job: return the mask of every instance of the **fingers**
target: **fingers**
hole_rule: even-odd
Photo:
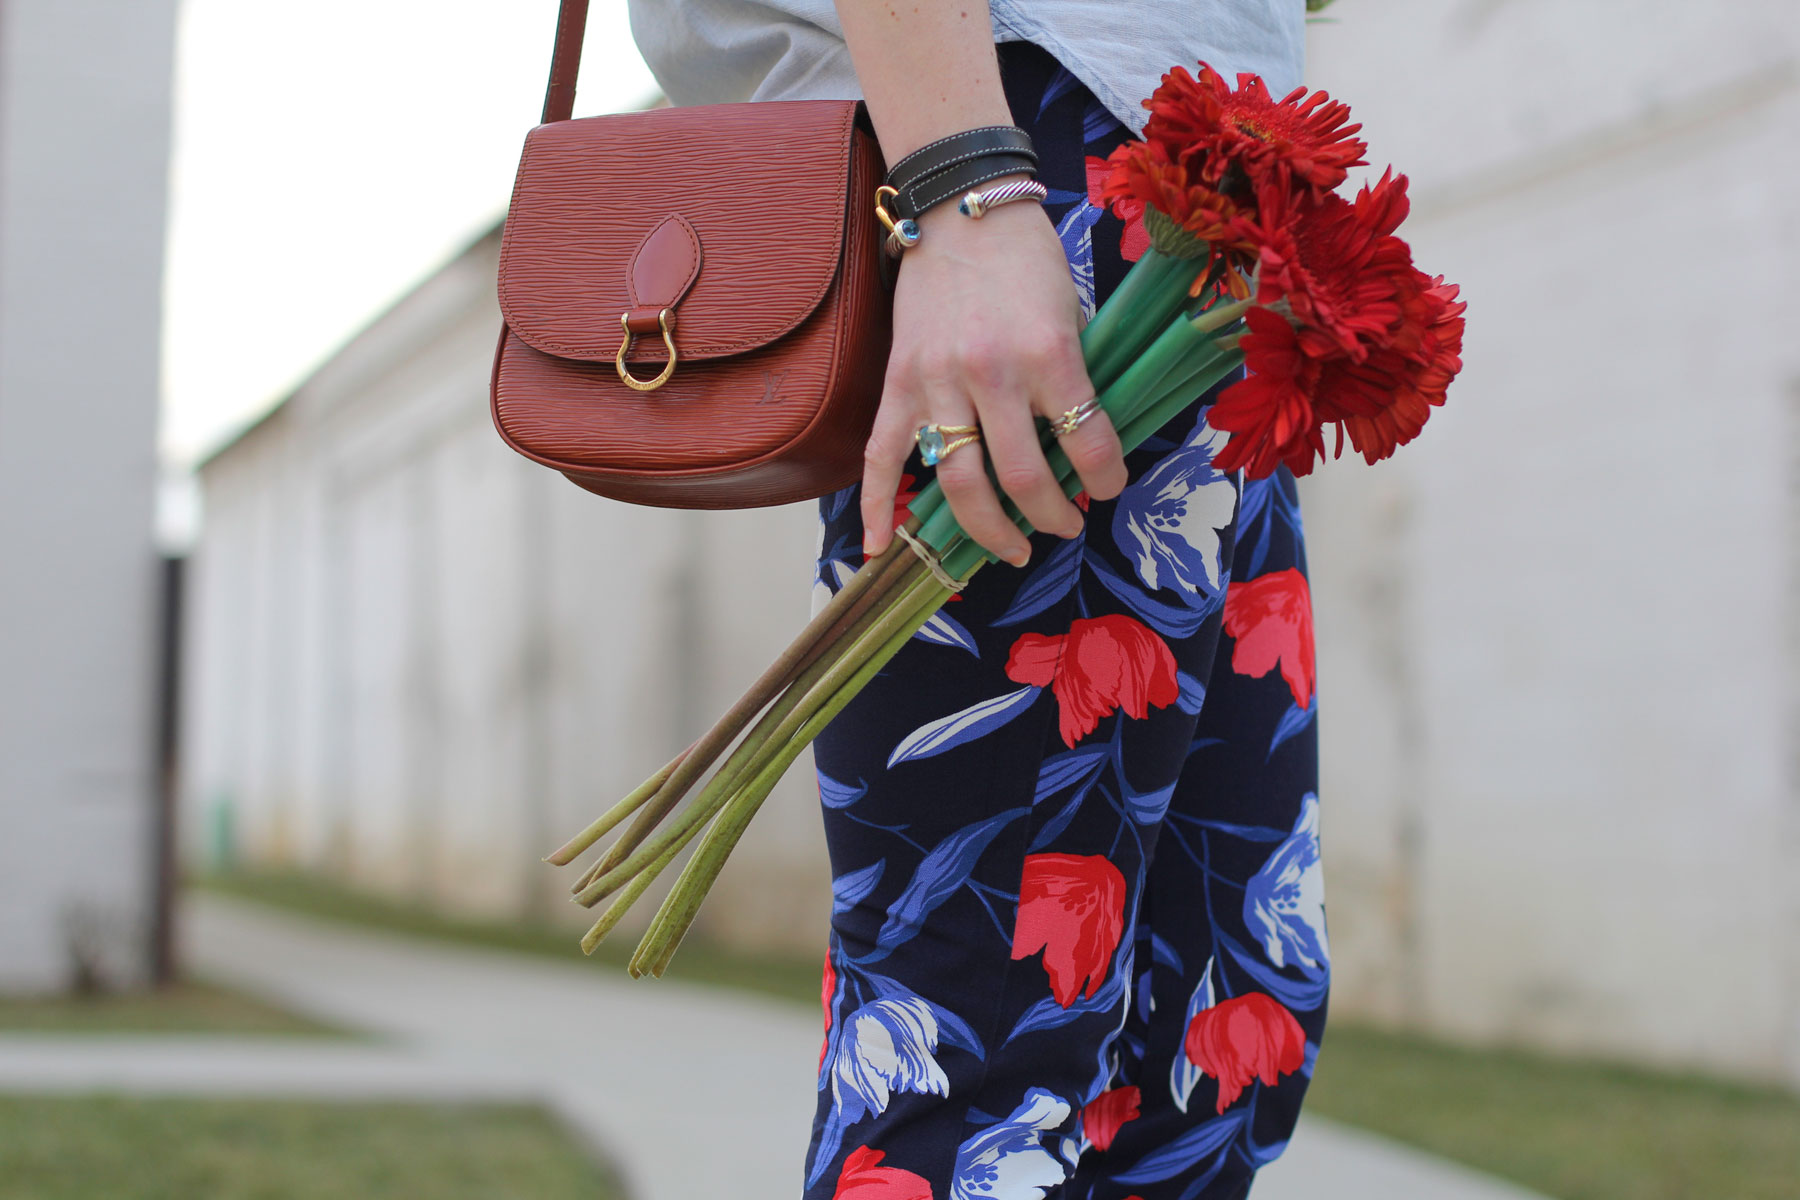
[[[979,365],[973,370],[965,362],[959,370],[939,369],[926,381],[927,407],[934,422],[951,425],[981,425],[983,439],[956,450],[938,462],[936,478],[961,527],[973,540],[1014,566],[1023,566],[1030,558],[1029,540],[1005,513],[986,470],[986,439],[993,435],[965,387],[978,381],[988,384]]]
[[[1128,481],[1127,469],[1124,463],[1122,445],[1106,413],[1099,411],[1086,418],[1073,432],[1059,436],[1058,440],[1090,497],[1096,500],[1111,500],[1122,492]],[[1055,411],[1044,413],[1054,423],[1070,409],[1077,406],[1065,403]]]
[[[893,539],[895,501],[904,465],[914,446],[914,434],[919,422],[915,419],[918,403],[908,388],[897,387],[890,380],[865,447],[860,507],[863,527],[863,551],[868,558],[880,554]]]
[[[1067,538],[1077,536],[1083,528],[1083,516],[1064,494],[1046,460],[1030,407],[1021,401],[1024,388],[1006,381],[987,381],[976,399],[986,451],[994,464],[994,477],[1002,490],[1034,528]]]
[[[1115,498],[1129,482],[1121,443],[1105,411],[1098,411],[1084,419],[1074,431],[1057,438],[1091,499],[1104,501]],[[1046,359],[1033,375],[1033,407],[1054,424],[1068,412],[1095,396],[1077,347],[1072,345]]]
[[[1015,567],[1023,567],[1030,558],[1030,545],[1025,536],[1005,513],[988,477],[981,443],[977,442],[956,451],[942,460],[937,469],[937,478],[951,507],[964,531],[977,542]]]

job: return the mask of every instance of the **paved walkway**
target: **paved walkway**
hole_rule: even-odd
[[[820,1035],[816,1019],[776,1001],[665,982],[633,982],[610,970],[356,931],[213,897],[196,897],[187,911],[187,950],[195,971],[324,1021],[385,1036],[373,1045],[262,1038],[0,1036],[0,1090],[335,1096],[344,1098],[537,1099],[619,1167],[635,1200],[793,1200],[815,1094],[814,1072]],[[1305,1117],[1287,1153],[1260,1175],[1254,1200],[1544,1200],[1400,1145],[1314,1117]]]

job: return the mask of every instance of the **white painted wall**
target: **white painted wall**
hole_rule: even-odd
[[[145,973],[151,880],[152,720],[156,560],[151,537],[161,289],[175,0],[5,0],[0,5],[0,990],[48,990],[67,985],[73,974],[72,938],[85,942],[112,983],[131,982]]]
[[[1318,616],[1326,808],[1322,820],[1336,976],[1333,1007],[1475,1038],[1606,1052],[1800,1082],[1800,781],[1796,772],[1800,606],[1800,359],[1793,274],[1800,265],[1800,8],[1785,0],[1709,5],[1552,0],[1345,0],[1311,41],[1311,81],[1352,102],[1374,142],[1371,158],[1409,171],[1417,204],[1409,230],[1421,263],[1464,284],[1470,306],[1465,374],[1420,442],[1375,471],[1345,462],[1306,490]]]

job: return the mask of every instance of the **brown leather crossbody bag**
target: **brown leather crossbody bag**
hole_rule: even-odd
[[[497,292],[504,321],[492,375],[492,411],[497,430],[512,448],[594,492],[634,503],[683,508],[750,508],[810,499],[855,482],[881,390],[890,337],[890,291],[882,265],[883,228],[872,205],[884,172],[879,150],[858,103],[834,101],[744,103],[570,119],[588,2],[563,0],[543,121],[527,135],[501,245]]]

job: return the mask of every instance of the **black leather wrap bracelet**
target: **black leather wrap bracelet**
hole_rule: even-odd
[[[1039,159],[1029,135],[1022,129],[1010,126],[990,126],[970,130],[935,141],[904,157],[889,170],[884,187],[887,209],[896,221],[915,220],[925,212],[992,179],[1021,173],[1035,178]]]

